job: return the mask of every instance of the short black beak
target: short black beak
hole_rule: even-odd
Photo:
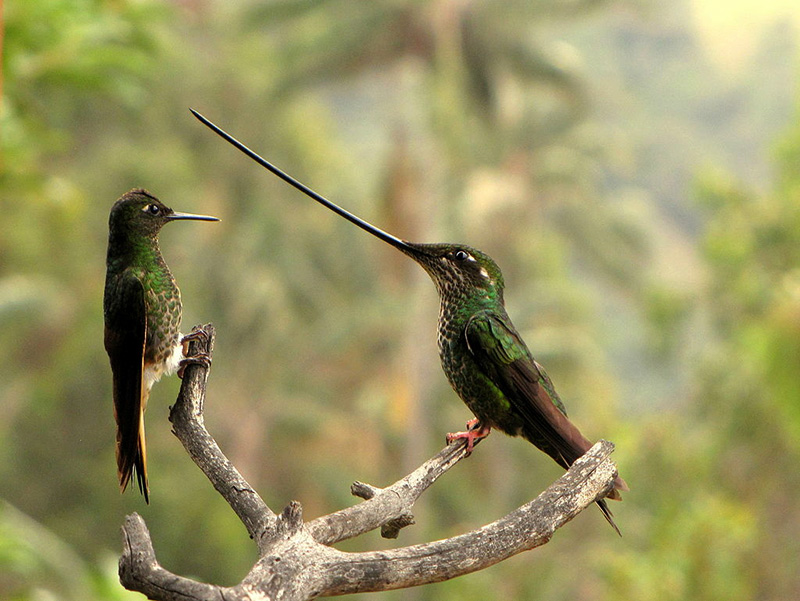
[[[220,221],[219,218],[211,216],[177,212],[174,212],[166,217],[169,221],[176,220],[190,220],[213,221]]]
[[[200,114],[191,108],[190,110],[197,119],[227,141],[278,177],[310,197],[364,230],[406,253],[413,255],[419,252],[415,246],[374,226],[325,198],[297,180],[287,174],[266,160]]]

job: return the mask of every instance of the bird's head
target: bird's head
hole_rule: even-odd
[[[210,216],[175,212],[147,191],[139,188],[127,192],[116,201],[111,210],[109,221],[109,228],[112,235],[131,236],[141,236],[152,239],[156,238],[162,227],[169,222],[179,220],[193,220],[218,221],[218,218]]]
[[[502,301],[504,283],[502,272],[493,259],[481,251],[465,245],[453,244],[420,244],[401,241],[403,244],[392,244],[415,260],[430,276],[434,282],[441,297],[446,298],[471,297]]]

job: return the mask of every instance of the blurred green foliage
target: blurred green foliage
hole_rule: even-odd
[[[102,346],[102,293],[108,209],[119,194],[143,185],[177,210],[215,214],[224,220],[213,227],[171,226],[162,233],[162,248],[184,293],[184,327],[213,320],[219,334],[206,409],[207,424],[223,449],[275,510],[298,498],[308,519],[352,503],[349,482],[390,483],[427,458],[469,415],[441,375],[435,348],[436,291],[419,268],[254,166],[194,121],[186,107],[193,106],[306,183],[372,222],[412,241],[464,241],[490,252],[506,273],[508,310],[587,437],[615,440],[618,463],[632,490],[614,509],[625,538],[617,541],[596,512],[586,511],[545,547],[468,577],[415,590],[384,593],[386,599],[787,599],[799,597],[800,395],[800,175],[800,120],[790,121],[797,67],[794,31],[778,24],[735,77],[709,62],[689,21],[688,1],[658,7],[639,2],[579,2],[273,1],[40,0],[5,5],[0,133],[0,599],[123,599],[113,568],[123,516],[134,510],[144,514],[166,568],[220,584],[238,583],[256,557],[243,529],[171,436],[166,416],[179,384],[172,378],[154,388],[148,415],[153,505],[117,492],[109,370]],[[525,443],[495,434],[473,456],[428,492],[417,506],[417,524],[392,543],[372,534],[341,545],[346,550],[373,549],[449,536],[491,521],[534,495],[559,475],[559,468]],[[782,139],[770,161],[764,147]]]

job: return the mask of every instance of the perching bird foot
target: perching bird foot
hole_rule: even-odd
[[[181,342],[184,348],[184,356],[188,351],[188,346],[191,341],[199,340],[207,343],[209,339],[209,335],[205,330],[198,326],[196,326],[192,331],[181,339]]]
[[[477,418],[469,420],[466,424],[467,430],[462,432],[448,433],[445,438],[448,444],[461,439],[467,439],[466,453],[469,457],[476,443],[489,435],[491,430],[491,426],[483,426]]]
[[[179,367],[177,373],[179,378],[183,379],[184,373],[187,366],[192,365],[200,365],[206,368],[210,367],[211,363],[211,357],[205,351],[194,355],[186,357],[179,362]]]
[[[202,329],[195,329],[189,334],[183,337],[181,341],[183,348],[184,359],[179,362],[179,368],[177,372],[178,377],[182,379],[187,365],[200,365],[206,368],[210,367],[211,362],[211,358],[209,354],[205,352],[201,352],[193,355],[188,355],[189,349],[189,342],[199,340],[207,342],[209,338],[208,333]]]

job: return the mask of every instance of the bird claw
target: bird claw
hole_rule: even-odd
[[[184,373],[187,366],[192,365],[200,365],[206,368],[210,367],[211,362],[211,358],[209,354],[205,352],[200,352],[193,355],[188,355],[189,350],[189,346],[192,341],[199,341],[207,344],[210,337],[208,333],[200,327],[196,327],[193,331],[181,339],[183,350],[184,359],[179,362],[179,368],[177,372],[178,377],[183,379]]]
[[[448,444],[461,439],[466,439],[466,456],[470,455],[475,445],[478,442],[489,435],[491,430],[491,426],[485,426],[480,423],[479,419],[475,418],[466,423],[467,430],[462,432],[448,433],[445,438]]]
[[[208,342],[209,338],[209,334],[203,329],[198,326],[191,332],[185,336],[181,340],[182,345],[183,343],[185,349],[188,349],[188,344],[192,341],[199,341]]]
[[[186,367],[190,365],[199,365],[209,369],[211,362],[210,354],[203,352],[194,355],[186,357],[179,362],[179,366],[177,374],[179,378],[183,379]]]

